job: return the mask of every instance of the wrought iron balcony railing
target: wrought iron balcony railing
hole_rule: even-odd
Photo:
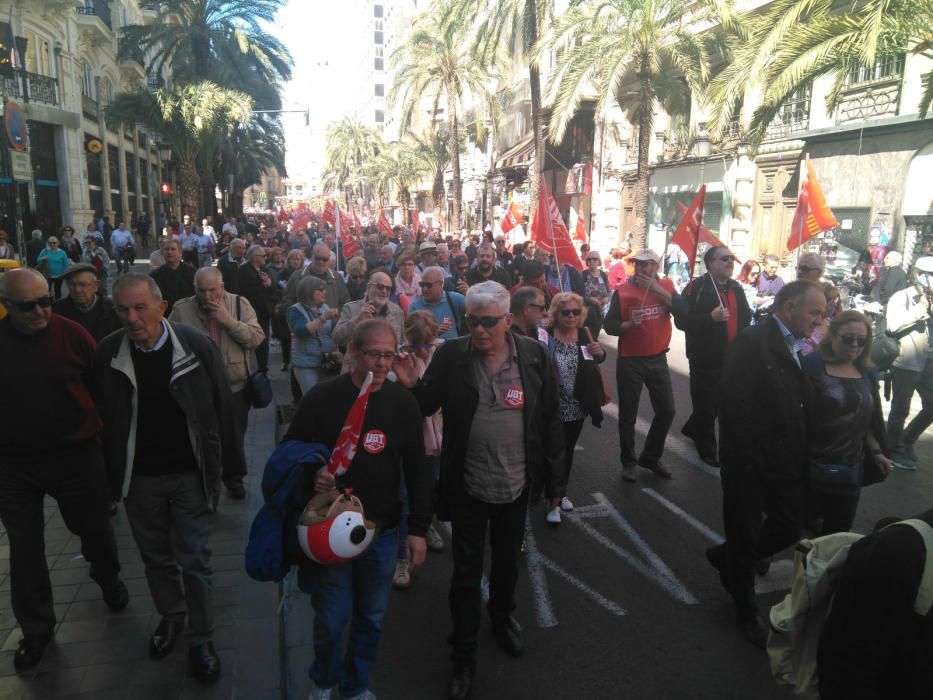
[[[94,16],[100,19],[108,28],[112,30],[112,23],[110,3],[106,0],[83,0],[83,4],[76,6],[77,14],[87,16]]]
[[[58,83],[58,79],[15,69],[11,74],[0,76],[0,90],[5,95],[19,99],[56,106],[60,104]]]

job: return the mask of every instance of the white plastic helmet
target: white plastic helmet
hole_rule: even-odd
[[[917,259],[914,265],[915,269],[922,273],[933,274],[933,256],[924,256]]]

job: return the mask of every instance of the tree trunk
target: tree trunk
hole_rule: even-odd
[[[462,185],[460,168],[459,139],[459,130],[457,114],[456,96],[448,88],[447,95],[447,106],[449,118],[449,144],[452,174],[451,193],[453,202],[448,231],[459,231],[461,227]]]
[[[179,201],[181,205],[182,214],[188,214],[194,218],[198,216],[199,212],[200,188],[200,180],[195,162],[179,162],[177,174],[178,192]]]
[[[443,177],[444,173],[443,169],[439,169],[435,171],[434,180],[432,188],[432,201],[435,210],[443,209],[445,198],[444,181]]]
[[[534,63],[530,61],[529,72],[534,152],[532,165],[529,171],[529,207],[527,211],[529,218],[537,209],[546,157],[545,127],[542,109],[540,74]],[[528,46],[534,46],[538,39],[537,23],[538,19],[534,0],[527,0],[526,14],[528,18],[528,33],[527,42]]]
[[[639,72],[640,90],[640,101],[638,123],[637,176],[634,202],[635,210],[634,243],[635,249],[646,247],[650,172],[649,163],[649,154],[650,142],[652,134],[654,93],[651,75],[647,67],[647,57],[642,57],[642,68]]]
[[[407,216],[411,203],[411,194],[409,188],[402,188],[399,192],[399,200],[402,207]]]
[[[243,213],[243,190],[238,190],[234,189],[230,195],[230,216],[240,217]]]

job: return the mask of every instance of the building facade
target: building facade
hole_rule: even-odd
[[[0,64],[0,87],[6,108],[12,100],[23,110],[28,126],[28,154],[32,177],[26,180],[22,169],[12,173],[10,159],[4,159],[4,172],[0,180],[0,226],[17,231],[17,199],[22,231],[39,228],[47,237],[68,223],[80,232],[91,222],[108,215],[114,225],[121,219],[129,223],[143,214],[155,222],[161,205],[159,187],[164,170],[154,138],[138,128],[118,128],[105,122],[103,111],[116,93],[141,85],[160,86],[164,76],[147,76],[143,57],[117,61],[119,29],[124,26],[155,20],[155,4],[124,0],[79,0],[77,6],[55,0],[0,1],[0,16],[9,21],[0,24],[0,36],[5,37],[5,53],[13,59],[7,64]]]

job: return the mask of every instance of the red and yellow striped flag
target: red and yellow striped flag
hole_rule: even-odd
[[[831,210],[827,205],[824,196],[816,178],[808,156],[801,171],[801,181],[797,205],[791,227],[791,231],[787,244],[788,250],[793,250],[822,232],[837,227],[838,223]]]

